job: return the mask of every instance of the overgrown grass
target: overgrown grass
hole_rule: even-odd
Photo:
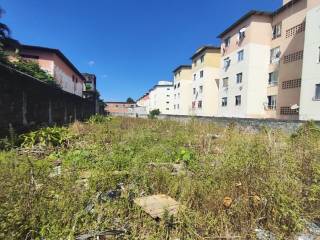
[[[185,124],[167,121],[119,118],[105,119],[98,117],[86,123],[76,123],[67,128],[44,129],[41,134],[31,133],[24,138],[24,147],[0,152],[0,239],[35,239],[73,239],[78,234],[93,230],[116,229],[126,228],[128,232],[123,239],[210,239],[237,236],[241,239],[254,238],[256,228],[266,229],[274,233],[278,239],[288,239],[298,232],[303,231],[305,222],[320,218],[320,129],[311,123],[307,123],[291,136],[276,130],[264,128],[257,132],[243,129],[233,125],[223,128],[195,121]],[[158,193],[167,194],[182,203],[185,207],[175,219],[166,218],[158,222],[152,219],[132,203],[133,197]],[[97,193],[114,189],[119,183],[123,183],[126,190],[123,198],[96,204],[92,211],[85,211],[88,204],[95,201]],[[174,176],[168,168],[150,168],[150,163],[184,163],[187,171]],[[57,159],[62,162],[62,175],[51,176]],[[41,154],[29,148],[41,144]],[[232,200],[230,208],[223,205],[226,197]],[[89,182],[82,181],[84,175]],[[51,131],[54,138],[48,137]],[[42,136],[40,140],[33,136]]]

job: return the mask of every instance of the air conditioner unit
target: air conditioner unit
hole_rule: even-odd
[[[290,109],[293,110],[298,110],[299,109],[299,105],[297,104],[295,104],[291,106]]]

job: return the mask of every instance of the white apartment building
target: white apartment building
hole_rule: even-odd
[[[227,117],[257,118],[298,119],[319,119],[319,115],[315,109],[319,104],[319,66],[318,62],[319,46],[319,11],[320,0],[284,0],[283,5],[274,12],[251,11],[245,15],[219,35],[222,41],[221,47],[222,51],[221,70],[219,93],[219,105],[218,116]]]
[[[147,112],[149,112],[156,109],[159,109],[161,114],[170,114],[172,113],[173,105],[172,97],[173,93],[173,86],[172,82],[168,81],[159,81],[158,84],[153,87],[149,92],[149,105],[147,109]]]
[[[301,89],[300,106],[300,120],[320,120],[320,6],[315,8],[308,11],[306,19],[305,46],[304,44],[304,57],[302,75]]]
[[[207,46],[203,46],[191,57],[192,63],[192,88],[191,115],[200,116],[213,116],[217,115],[218,109],[218,90],[220,66],[220,57],[221,59],[220,47]]]
[[[192,104],[191,106],[192,98],[192,66],[190,65],[182,65],[178,67],[172,72],[174,73],[173,94],[173,109],[172,114],[177,115],[190,115],[192,111]]]

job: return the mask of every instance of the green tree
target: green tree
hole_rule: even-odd
[[[129,103],[135,103],[135,101],[130,97],[128,98],[127,98],[126,102]]]
[[[18,48],[20,44],[19,43],[17,40],[11,38],[10,35],[10,31],[9,27],[5,24],[1,22],[0,23],[0,62],[6,62],[6,55],[4,50],[4,46],[6,46],[14,48]],[[0,6],[0,19],[2,18],[5,12]]]

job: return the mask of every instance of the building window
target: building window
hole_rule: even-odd
[[[283,81],[282,83],[282,89],[298,88],[301,87],[301,79],[294,79],[292,80]]]
[[[231,42],[231,38],[229,37],[227,37],[224,41],[224,43],[225,47],[229,47]]]
[[[305,22],[302,23],[291,28],[286,31],[286,38],[292,37],[293,36],[297,34],[305,31]]]
[[[193,88],[193,93],[195,96],[196,92],[196,88]]]
[[[242,82],[242,78],[243,74],[242,73],[238,73],[236,76],[236,80],[237,84],[243,83]]]
[[[167,111],[169,111],[169,108],[166,108]]]
[[[176,105],[174,105],[174,109],[176,109]]]
[[[198,101],[198,108],[201,109],[202,107],[202,101]]]
[[[280,23],[278,24],[273,26],[272,33],[273,34],[272,39],[275,39],[280,37],[281,35],[282,28],[282,24]]]
[[[225,98],[222,98],[222,105],[221,103],[222,107],[226,107],[227,105],[227,97],[223,97]]]
[[[231,61],[229,57],[225,59],[224,60],[224,68],[226,72],[229,67],[230,67]]]
[[[200,86],[199,88],[199,92],[202,93],[203,93],[203,86]]]
[[[196,80],[196,74],[194,74],[193,77],[194,80]]]
[[[300,51],[286,55],[284,58],[284,64],[296,61],[303,59],[303,50]]]
[[[200,60],[202,64],[204,61],[204,56],[201,56]]]
[[[278,71],[273,72],[269,73],[269,77],[268,82],[269,86],[276,86],[278,83]]]
[[[245,34],[246,28],[242,28],[242,30],[241,28],[238,34],[238,38],[239,42],[243,40],[245,38]]]
[[[203,70],[201,70],[200,73],[200,78],[203,78],[204,74]]]
[[[178,83],[177,88],[181,87],[180,86],[180,83]]]
[[[176,85],[174,85],[174,89],[176,89]]]
[[[230,78],[227,77],[225,78],[223,78],[223,87],[228,87],[228,79]]]
[[[179,109],[179,104],[177,104],[177,109]]]
[[[176,99],[176,94],[174,94],[174,99]]]
[[[315,100],[320,100],[320,84],[316,84],[315,96]]]
[[[276,108],[276,100],[277,96],[275,95],[271,95],[273,96],[267,96],[268,100],[268,106],[267,106],[269,110],[275,110]]]
[[[235,104],[236,106],[240,106],[241,104],[241,95],[237,95],[236,97],[235,95]]]
[[[169,104],[168,100],[166,103],[167,104]]]
[[[170,97],[170,95],[167,95],[167,97]]]
[[[193,62],[195,67],[197,66],[197,60],[193,60],[195,61]]]
[[[196,108],[195,107],[195,101],[193,101],[192,104],[192,109]]]
[[[169,89],[171,88],[167,88],[167,91],[171,90]]]
[[[238,52],[238,62],[245,60],[244,59],[244,50],[242,50]]]
[[[178,96],[179,99],[180,97],[180,93],[179,92],[177,96]]]
[[[271,49],[270,56],[270,63],[278,63],[280,60],[281,53],[280,51],[280,47],[276,47],[276,48]]]

